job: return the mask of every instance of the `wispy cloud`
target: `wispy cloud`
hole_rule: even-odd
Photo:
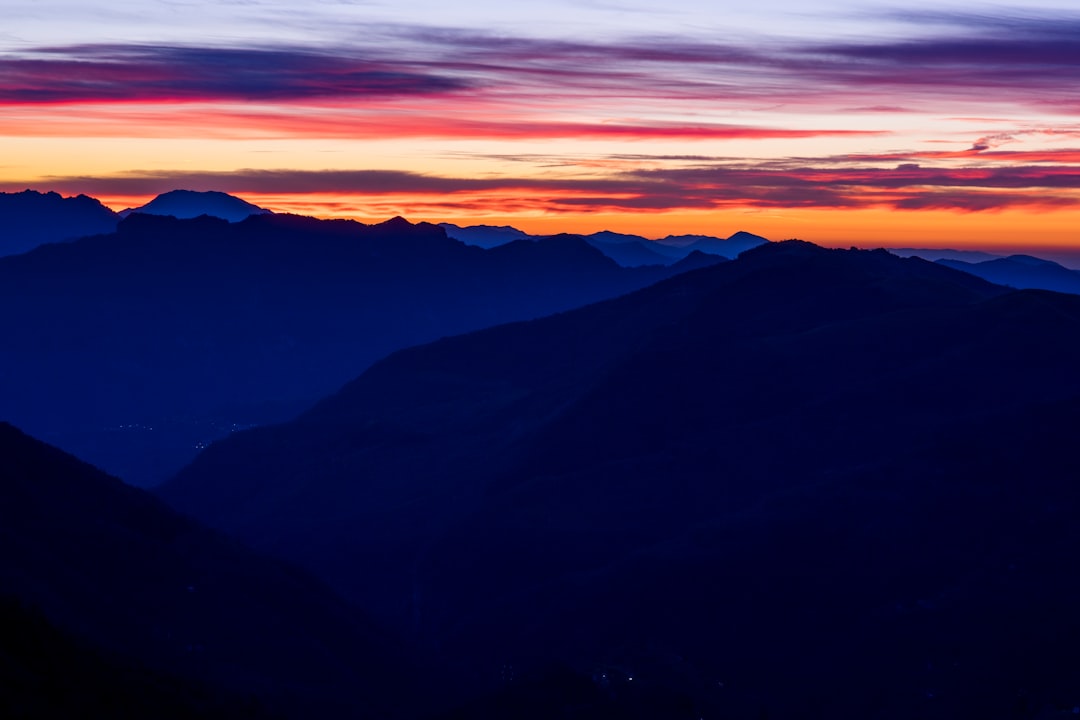
[[[418,212],[471,209],[480,212],[584,213],[597,210],[634,212],[741,207],[944,209],[975,213],[1003,207],[1055,208],[1080,204],[1080,128],[1069,116],[1080,112],[1080,14],[894,13],[904,32],[852,40],[655,36],[580,41],[413,26],[380,26],[350,42],[315,46],[273,45],[94,44],[31,49],[0,57],[0,134],[8,137],[330,139],[338,147],[386,149],[377,163],[399,151],[413,164],[438,155],[441,174],[375,170],[240,169],[233,172],[116,172],[100,177],[58,172],[37,182],[64,191],[109,196],[150,195],[180,186],[268,196],[306,196],[314,202],[347,203],[353,197],[385,207],[407,204]]]
[[[553,106],[568,98],[656,100],[675,99],[716,103],[757,99],[799,107],[827,102],[872,113],[910,112],[920,99],[959,99],[1039,105],[1075,102],[1080,82],[1080,54],[1075,51],[1080,29],[1080,16],[1055,19],[1036,18],[1014,25],[994,16],[909,16],[920,32],[911,37],[845,43],[804,41],[706,42],[677,37],[643,37],[588,43],[403,26],[348,45],[321,47],[204,47],[173,45],[91,45],[41,49],[0,58],[0,103],[42,103],[104,101],[310,100],[331,98],[359,102],[367,97],[418,96],[450,92],[487,98],[539,97],[546,94]]]
[[[465,89],[470,85],[466,79],[434,74],[341,53],[325,53],[289,48],[217,48],[140,45],[129,46],[95,45],[41,49],[27,56],[0,58],[0,104],[29,104],[114,101],[135,102],[239,100],[290,101],[334,97],[361,100],[372,96],[425,95]]]

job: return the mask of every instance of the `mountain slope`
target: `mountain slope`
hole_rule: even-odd
[[[301,718],[309,711],[348,716],[364,710],[375,716],[394,716],[409,687],[404,660],[381,633],[306,575],[259,556],[173,512],[156,499],[6,425],[0,423],[0,456],[4,457],[0,496],[0,597],[5,597],[4,620],[21,617],[20,626],[42,641],[55,644],[58,654],[50,659],[35,656],[19,637],[5,636],[0,658],[13,677],[22,674],[49,689],[50,697],[38,697],[25,684],[11,690],[17,701],[47,709],[88,680],[58,676],[67,661],[73,671],[99,662],[102,703],[126,681],[133,703],[164,703],[154,714],[205,715],[199,704],[220,705],[221,715],[241,709],[246,698],[257,698],[260,716],[278,712]],[[82,700],[83,712],[88,712],[89,697]],[[25,608],[36,608],[37,620]]]
[[[541,316],[628,292],[680,271],[686,267],[622,269],[578,238],[554,238],[542,243],[520,242],[485,251],[448,239],[440,228],[399,219],[374,226],[280,215],[256,215],[237,223],[206,217],[188,220],[137,214],[122,221],[117,232],[0,260],[0,377],[9,378],[0,392],[0,416],[136,484],[150,484],[162,480],[196,455],[198,447],[239,427],[290,418],[394,349],[507,321]]]
[[[676,277],[631,295],[554,317],[500,327],[395,353],[291,424],[235,435],[213,447],[160,491],[170,503],[311,569],[349,597],[458,663],[470,684],[492,682],[501,667],[563,662],[582,672],[689,694],[700,715],[849,717],[1004,716],[1022,701],[1029,712],[1073,702],[1071,678],[1080,664],[1061,661],[1080,634],[1071,605],[1080,600],[1080,581],[1063,569],[1080,548],[1080,533],[1065,519],[1080,510],[1076,458],[1067,439],[1080,424],[1080,298],[1043,292],[1013,292],[941,266],[880,251],[832,251],[790,241],[749,250],[736,261]]]
[[[136,213],[170,216],[180,219],[191,219],[205,215],[222,219],[232,222],[239,222],[254,214],[267,214],[269,211],[234,196],[222,192],[212,191],[201,192],[188,190],[175,190],[159,195],[145,205],[125,210],[120,213],[121,218]]]
[[[54,192],[44,193],[28,190],[18,193],[0,193],[0,256],[17,254],[26,252],[42,244],[66,241],[85,236],[113,232],[119,220],[119,216],[96,200],[83,195],[65,198]]]

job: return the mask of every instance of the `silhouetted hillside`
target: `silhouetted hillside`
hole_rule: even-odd
[[[270,211],[231,195],[222,192],[210,191],[201,192],[188,190],[174,190],[159,195],[145,205],[121,211],[120,216],[125,217],[137,213],[167,216],[183,219],[192,219],[205,215],[222,219],[232,222],[239,222],[254,214],[266,214]]]
[[[487,251],[448,239],[440,228],[398,219],[374,226],[280,215],[255,215],[237,224],[207,217],[190,220],[135,214],[121,222],[117,233],[39,249],[26,255],[0,259],[0,376],[8,378],[0,397],[0,416],[130,481],[143,485],[162,480],[191,459],[200,447],[236,428],[290,418],[394,349],[516,319],[538,317],[638,289],[688,267],[622,269],[580,240],[568,237],[539,243],[521,242]]]
[[[1038,291],[1013,292],[941,266],[880,251],[841,251],[788,241],[746,251],[738,260],[679,276],[628,296],[542,320],[512,324],[395,353],[292,423],[235,435],[215,445],[160,491],[170,503],[275,553],[303,564],[350,598],[459,666],[466,687],[495,686],[511,667],[518,674],[559,661],[626,698],[624,686],[690,701],[696,716],[863,718],[1027,717],[1077,704],[1080,580],[1070,569],[1080,546],[1080,461],[1070,439],[1080,425],[1080,298]]]
[[[306,575],[248,551],[236,543],[174,513],[156,499],[6,425],[0,423],[0,457],[4,458],[0,486],[0,596],[18,601],[1,603],[4,621],[17,624],[25,637],[4,632],[0,649],[4,680],[23,677],[0,696],[0,703],[29,703],[32,717],[50,708],[82,705],[78,717],[90,717],[93,705],[117,703],[116,714],[131,716],[133,708],[173,700],[145,717],[185,716],[228,713],[249,706],[253,715],[284,713],[294,717],[329,716],[395,716],[406,709],[412,686],[401,647],[394,647],[382,633]],[[130,707],[124,708],[122,682],[129,683]],[[95,684],[88,698],[70,695]],[[46,658],[40,641],[56,647]],[[70,677],[67,672],[94,673],[87,677]]]
[[[150,670],[140,662],[113,656],[55,627],[42,615],[12,599],[0,597],[0,717],[22,720],[52,720],[56,718],[122,718],[136,720],[147,718],[177,719],[196,718],[278,718],[254,699],[229,696],[224,690],[200,684],[188,679]]]
[[[0,256],[17,254],[26,252],[42,244],[66,241],[89,235],[114,232],[120,217],[96,200],[84,195],[65,198],[54,192],[43,193],[27,190],[19,193],[0,193]]]

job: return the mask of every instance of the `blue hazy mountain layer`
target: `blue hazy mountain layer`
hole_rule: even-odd
[[[233,435],[213,446],[159,491],[173,506],[312,571],[348,598],[452,664],[461,686],[495,691],[500,673],[559,663],[590,675],[607,693],[674,692],[685,700],[682,717],[821,717],[1022,717],[1076,704],[1079,580],[1069,570],[1080,547],[1080,460],[1072,448],[1080,417],[1080,297],[1043,291],[1014,291],[921,259],[784,242],[752,248],[735,261],[689,272],[626,296],[555,316],[481,331],[394,353],[292,422]],[[499,698],[462,717],[513,717]]]
[[[902,257],[918,257],[933,262],[940,260],[956,260],[971,263],[976,263],[1003,257],[999,255],[981,251],[946,249],[920,248],[889,248],[889,252]]]
[[[584,240],[623,267],[637,267],[649,265],[671,265],[696,251],[729,259],[737,257],[743,251],[767,242],[765,238],[742,231],[738,232],[726,239],[697,235],[669,236],[655,242],[641,236],[605,231],[581,236]],[[485,225],[462,227],[448,223],[441,223],[449,236],[471,245],[490,248],[516,240],[539,240],[546,236],[530,235],[510,226],[489,226]]]
[[[170,216],[180,219],[190,219],[205,215],[222,219],[232,222],[239,222],[254,214],[266,214],[270,211],[231,195],[222,192],[208,191],[175,190],[160,195],[145,205],[125,210],[119,214],[123,217],[136,213]]]
[[[974,262],[945,259],[937,260],[940,264],[972,274],[995,283],[1019,289],[1042,289],[1075,294],[1080,294],[1080,271],[1069,269],[1057,263],[1026,255],[1012,255],[1006,257]]]
[[[76,238],[115,231],[120,216],[96,200],[83,195],[65,198],[54,192],[43,193],[28,190],[18,193],[0,193],[0,256],[24,253],[42,244],[68,241]]]
[[[189,220],[135,213],[121,222],[116,233],[41,248],[20,256],[0,258],[0,378],[0,417],[129,481],[144,485],[163,480],[193,458],[201,446],[238,428],[288,419],[353,377],[387,353],[406,346],[504,322],[548,315],[638,289],[679,272],[719,260],[698,254],[670,267],[622,269],[578,237],[557,236],[538,242],[518,241],[486,251],[449,239],[441,228],[397,219],[375,226],[281,215],[254,215],[238,223],[206,217]]]

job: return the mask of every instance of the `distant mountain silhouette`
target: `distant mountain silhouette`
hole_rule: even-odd
[[[1054,262],[1026,255],[1011,255],[1011,256],[978,262],[967,262],[940,258],[937,263],[959,270],[967,272],[995,283],[1019,289],[1042,289],[1075,294],[1080,294],[1080,271],[1068,269]]]
[[[30,190],[17,193],[0,193],[0,256],[26,252],[42,244],[66,241],[89,235],[113,232],[119,220],[118,215],[98,201],[83,195],[65,198],[54,192],[42,193]]]
[[[732,259],[738,256],[741,252],[769,242],[766,238],[744,231],[738,231],[726,239],[697,235],[668,236],[657,241],[659,244],[688,251],[697,250],[711,254],[719,255]]]
[[[652,247],[656,244],[648,240],[640,241],[629,241],[605,242],[590,236],[585,238],[588,243],[623,267],[638,267],[650,265],[670,265],[685,256],[681,253],[670,254],[658,252]]]
[[[902,257],[918,257],[933,262],[940,260],[954,260],[972,263],[976,263],[996,259],[1003,256],[980,251],[947,249],[909,248],[889,248],[889,252]]]
[[[0,624],[0,705],[5,717],[229,717],[395,716],[403,712],[413,686],[400,649],[323,587],[300,572],[259,556],[175,513],[158,500],[0,422]]]
[[[205,215],[222,219],[232,222],[239,222],[254,214],[268,214],[270,211],[223,192],[211,191],[202,192],[187,190],[174,190],[158,196],[144,206],[121,211],[120,216],[125,217],[135,213],[170,216],[180,219],[191,219]]]
[[[670,236],[658,241],[653,241],[641,236],[605,231],[579,236],[584,240],[623,267],[641,267],[649,265],[671,265],[695,251],[731,259],[745,250],[769,241],[764,238],[741,231],[726,239],[695,235]],[[546,236],[530,235],[510,226],[478,226],[462,227],[448,223],[441,223],[448,236],[471,245],[490,248],[518,240],[542,241]]]
[[[621,265],[631,267],[652,264],[669,264],[685,257],[690,253],[697,252],[733,259],[746,250],[768,242],[765,238],[741,231],[726,239],[697,235],[668,236],[655,242],[633,236],[625,236],[612,233],[599,233],[585,237],[589,242]],[[617,238],[606,241],[602,238]]]
[[[450,240],[440,228],[398,219],[374,226],[280,215],[256,215],[236,224],[207,216],[189,221],[136,213],[121,222],[117,233],[39,249],[24,255],[0,259],[0,376],[6,378],[0,397],[0,417],[133,483],[144,485],[163,480],[193,458],[200,446],[239,427],[287,420],[388,353],[406,346],[507,321],[537,317],[623,294],[700,264],[700,259],[667,268],[623,269],[578,238],[568,236],[539,243],[521,241],[487,251]]]
[[[624,297],[544,319],[507,325],[395,353],[293,422],[234,435],[215,445],[159,491],[173,505],[311,570],[347,596],[458,664],[465,686],[495,685],[500,672],[562,662],[618,695],[625,686],[686,694],[697,717],[1033,717],[1043,709],[1075,704],[1080,580],[1071,570],[1080,547],[1080,461],[1073,442],[1080,415],[1080,297],[1039,291],[1011,291],[939,265],[877,251],[830,250],[786,241],[748,250],[738,260],[684,274]],[[477,717],[499,717],[494,699]]]
[[[491,248],[511,242],[515,240],[530,239],[529,235],[518,229],[508,226],[498,226],[480,225],[463,227],[450,223],[439,223],[440,227],[444,229],[449,237],[471,245],[487,248]]]
[[[652,241],[642,236],[605,230],[582,236],[589,240],[607,244],[630,243],[648,243]]]

